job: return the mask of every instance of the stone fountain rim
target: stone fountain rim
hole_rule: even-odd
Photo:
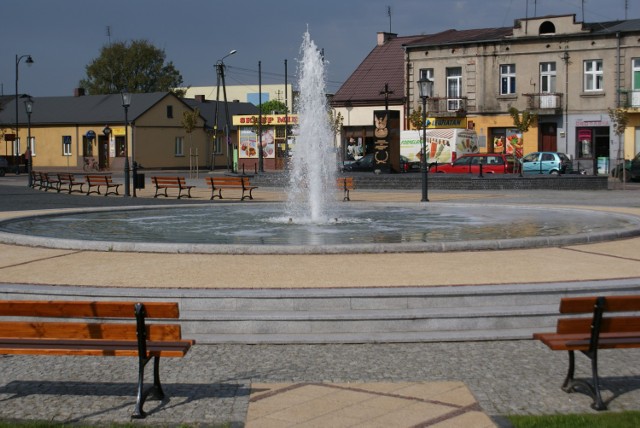
[[[285,255],[340,254],[414,253],[419,252],[430,253],[468,251],[508,250],[566,246],[618,240],[640,236],[640,216],[607,210],[607,215],[633,220],[637,225],[618,230],[614,229],[588,233],[558,235],[554,236],[439,242],[414,242],[408,243],[312,245],[260,245],[181,243],[127,242],[119,241],[98,241],[45,237],[12,233],[0,231],[0,243],[14,245],[60,249],[90,251],[156,253],[195,254],[281,254]],[[126,211],[204,207],[209,205],[178,204],[168,205],[113,207],[71,208],[26,214],[20,213],[1,220],[0,223],[46,217],[109,211]],[[546,207],[516,204],[483,204],[483,206],[508,207],[512,209],[540,210],[561,212],[576,211],[583,213],[603,211],[571,207]],[[410,202],[349,202],[353,206],[361,205],[366,207],[377,206],[424,206],[424,203]],[[429,204],[466,207],[478,206],[477,204],[453,202],[433,202]],[[228,202],[224,205],[248,206],[246,202]],[[261,205],[268,204],[284,204],[281,202],[253,202]]]

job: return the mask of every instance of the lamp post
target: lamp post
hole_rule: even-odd
[[[426,106],[427,100],[431,95],[433,83],[434,82],[425,77],[417,81],[418,85],[420,98],[422,99],[422,129],[423,127],[422,144],[421,169],[422,187],[422,197],[421,202],[428,202],[428,171],[426,147],[426,130],[427,126],[426,119]]]
[[[238,51],[234,49],[216,62],[217,82],[216,106],[214,124],[214,131],[216,134],[213,138],[217,138],[218,123],[219,101],[220,84],[222,84],[225,109],[225,141],[227,149],[227,172],[230,168],[230,147],[229,132],[230,128],[229,117],[228,104],[226,92],[226,86],[224,72],[225,65],[224,64],[224,59],[236,53]],[[213,170],[216,165],[212,165]]]
[[[18,115],[19,111],[18,104],[18,98],[19,90],[18,92],[19,69],[19,64],[22,59],[26,58],[25,63],[29,66],[34,63],[31,55],[26,55],[18,56],[16,53],[15,60],[15,115],[16,113],[15,122],[15,131],[16,129],[14,144],[14,157],[16,165],[16,174],[19,174],[19,167],[18,156],[19,156],[17,144],[19,132],[18,133],[19,126]]]
[[[26,158],[28,179],[28,187],[33,187],[33,181],[31,173],[32,169],[32,158],[31,135],[31,117],[33,106],[33,100],[29,95],[26,101],[24,101],[26,113],[27,113],[28,125],[27,148],[26,154]]]
[[[125,119],[125,132],[124,155],[125,156],[124,163],[124,184],[125,192],[124,196],[129,198],[130,194],[129,160],[128,157],[128,109],[131,103],[131,95],[126,89],[121,92],[122,100],[122,106],[124,107]]]

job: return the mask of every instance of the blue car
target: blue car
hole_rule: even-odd
[[[572,171],[572,161],[566,154],[557,152],[534,152],[528,154],[521,159],[522,171],[525,174],[548,174],[555,175],[564,174]]]

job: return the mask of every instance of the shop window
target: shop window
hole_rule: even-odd
[[[72,151],[71,145],[72,139],[71,141],[71,136],[63,136],[62,139],[62,150],[63,156],[71,156],[72,154],[71,149]]]
[[[506,64],[500,66],[500,95],[512,95],[516,93],[516,68],[515,64]]]
[[[593,157],[592,146],[593,137],[593,133],[592,129],[582,129],[578,128],[577,131],[578,144],[577,145],[577,157],[585,159],[591,158]]]
[[[603,91],[603,60],[588,60],[584,62],[584,88],[585,92]]]
[[[115,140],[116,152],[116,157],[125,157],[125,137],[123,136],[116,136]]]

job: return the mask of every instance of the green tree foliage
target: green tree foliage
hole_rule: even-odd
[[[259,107],[263,114],[284,114],[289,113],[287,106],[283,102],[276,100],[271,100],[261,104]]]
[[[131,42],[119,42],[106,45],[102,48],[99,56],[86,66],[86,78],[80,81],[80,86],[86,89],[88,93],[93,95],[118,93],[125,89],[132,93],[166,92],[182,85],[183,80],[181,75],[171,62],[165,62],[166,58],[165,52],[145,40],[135,40]]]

